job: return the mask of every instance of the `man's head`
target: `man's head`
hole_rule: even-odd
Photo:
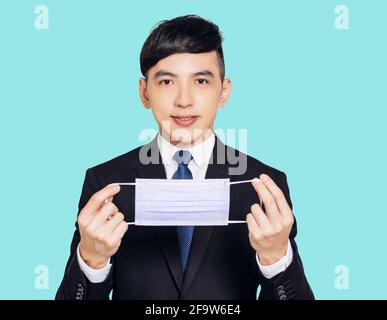
[[[141,70],[143,77],[139,80],[140,94],[143,105],[147,108],[151,108],[162,135],[172,143],[184,147],[196,144],[207,138],[212,131],[217,109],[224,106],[229,96],[231,88],[231,83],[229,79],[225,79],[225,69],[222,46],[222,37],[218,27],[214,24],[197,16],[190,15],[175,18],[161,23],[153,30],[144,43],[140,56]]]

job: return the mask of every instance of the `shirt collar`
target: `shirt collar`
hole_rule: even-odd
[[[183,149],[190,151],[192,155],[193,160],[198,167],[202,166],[207,162],[208,162],[211,157],[214,145],[215,145],[215,137],[214,132],[204,141],[190,148]],[[176,164],[175,160],[172,158],[175,152],[182,149],[177,148],[176,146],[172,144],[159,133],[158,132],[157,142],[163,162],[163,163],[167,165]]]

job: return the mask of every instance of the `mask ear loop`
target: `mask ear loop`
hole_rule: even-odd
[[[128,186],[134,186],[137,184],[134,182],[120,182],[118,183],[112,183],[112,185]],[[135,225],[135,222],[127,222],[128,225]]]
[[[245,183],[257,181],[257,182],[261,181],[260,179],[256,178],[249,180],[236,181],[228,183],[231,185]]]
[[[228,183],[231,185],[246,183],[257,181],[261,181],[261,180],[257,178],[253,178],[255,179],[230,182]],[[112,185],[117,185],[130,186],[134,186],[137,184],[134,182],[125,182],[121,183],[112,183]],[[228,220],[227,222],[230,224],[244,223],[248,223],[244,220]],[[127,222],[128,225],[135,225],[135,222]],[[260,205],[262,208],[262,199],[260,199]]]
[[[260,179],[256,178],[250,180],[246,180],[230,182],[228,183],[231,185],[246,183],[257,181],[261,181]],[[228,220],[229,225],[230,224],[241,223],[248,223],[244,220]],[[262,208],[262,201],[260,197],[260,205]]]
[[[133,183],[127,182],[123,183],[119,182],[121,183],[112,183],[112,185],[126,185],[130,186],[131,185],[135,186],[136,184],[136,182],[131,182]]]

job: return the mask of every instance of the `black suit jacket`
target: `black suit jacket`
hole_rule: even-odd
[[[64,276],[56,295],[56,299],[108,299],[112,289],[112,299],[256,299],[257,287],[261,285],[260,299],[314,299],[313,294],[305,276],[295,240],[297,230],[295,222],[289,236],[294,254],[292,263],[285,271],[268,280],[261,273],[256,261],[255,252],[249,242],[247,224],[231,224],[227,226],[195,226],[186,273],[183,275],[180,263],[176,227],[164,226],[130,226],[123,238],[119,249],[112,259],[112,267],[108,278],[102,283],[91,283],[80,269],[77,259],[76,249],[80,239],[77,223],[71,246],[71,252],[66,267]],[[145,165],[139,161],[140,147],[107,162],[87,170],[79,205],[80,211],[93,194],[108,184],[116,182],[133,182],[137,178],[166,178],[165,170],[158,150],[156,138],[146,146],[148,152],[156,151],[158,162]],[[217,138],[206,174],[206,179],[217,178],[228,178],[232,181],[251,179],[265,173],[269,175],[283,191],[290,206],[292,206],[285,174],[255,159],[225,145]],[[252,204],[259,202],[259,198],[250,183],[231,185],[230,196],[230,220],[245,220]],[[124,213],[126,221],[134,221],[134,206],[135,188],[131,186],[123,186],[113,201],[120,211]],[[229,169],[238,166],[230,155],[247,157],[247,170],[241,175],[230,175]]]

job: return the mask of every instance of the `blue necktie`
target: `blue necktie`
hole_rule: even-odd
[[[177,233],[179,242],[180,250],[180,260],[183,272],[186,270],[186,266],[189,254],[190,247],[194,230],[194,226],[177,226]],[[192,174],[188,167],[189,162],[193,159],[191,153],[186,150],[179,150],[174,154],[173,159],[178,163],[178,167],[175,173],[173,174],[172,179],[193,179]]]

